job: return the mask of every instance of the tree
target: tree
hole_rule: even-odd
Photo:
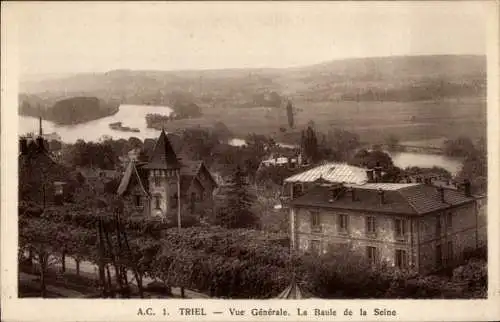
[[[467,179],[471,182],[473,190],[477,192],[484,193],[487,189],[487,184],[488,160],[486,151],[486,147],[485,142],[480,140],[477,145],[478,148],[473,149],[467,154],[465,158],[461,169],[457,176],[460,179]]]
[[[326,138],[326,142],[327,146],[333,150],[333,153],[339,160],[346,161],[350,158],[354,150],[360,146],[359,136],[357,134],[353,133],[340,129],[336,129],[332,131],[328,131]]]
[[[293,107],[291,102],[289,101],[288,100],[287,106],[287,110],[288,124],[291,129],[295,128],[294,127],[294,120]]]
[[[475,148],[473,142],[469,138],[465,137],[460,137],[454,140],[449,140],[445,141],[444,146],[445,154],[449,156],[456,157],[466,157],[475,153]]]
[[[356,166],[369,168],[382,167],[383,170],[387,170],[393,168],[394,166],[392,159],[388,154],[382,151],[369,151],[362,149],[357,152],[349,162],[349,164]]]
[[[139,138],[135,137],[130,137],[128,140],[128,145],[131,149],[142,148],[143,143]]]
[[[312,126],[308,126],[308,127],[305,132],[302,133],[302,140],[301,145],[304,156],[310,162],[314,163],[318,161],[319,161],[318,144],[315,132]]]
[[[190,157],[195,160],[202,160],[209,164],[212,162],[212,157],[213,151],[219,144],[219,139],[217,135],[211,130],[200,127],[194,127],[186,129],[181,136],[181,140],[183,145],[182,150],[187,153],[189,153]]]
[[[232,137],[232,133],[227,126],[223,123],[224,122],[218,121],[214,124],[214,129],[215,135],[221,139],[222,140],[227,140],[231,138]]]
[[[252,212],[251,208],[255,200],[255,198],[249,191],[248,183],[246,182],[245,175],[239,166],[237,166],[228,185],[225,195],[226,203],[223,207],[221,207],[216,215],[216,222],[222,226],[229,228],[239,228],[248,227],[255,228],[259,226],[258,217]]]

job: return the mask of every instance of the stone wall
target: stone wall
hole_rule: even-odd
[[[296,216],[298,232],[297,236],[298,240],[298,246],[301,251],[310,251],[311,241],[315,240],[319,241],[321,252],[326,254],[332,247],[343,245],[362,256],[366,256],[366,246],[376,247],[379,263],[385,262],[391,266],[395,264],[395,253],[397,249],[405,250],[410,258],[411,245],[410,238],[410,222],[409,218],[399,217],[406,220],[406,237],[402,240],[397,239],[395,235],[394,222],[395,217],[388,215],[347,211],[319,210],[321,231],[312,229],[311,222],[311,214],[309,210],[305,209],[296,209]],[[366,228],[366,217],[375,217],[376,234],[367,233]],[[341,214],[348,216],[348,228],[346,232],[341,231],[338,218]],[[408,265],[411,265],[411,260],[409,259]]]
[[[451,266],[455,263],[461,260],[464,251],[476,248],[479,244],[479,238],[480,224],[478,219],[478,226],[476,230],[476,204],[468,204],[463,206],[431,214],[424,216],[419,219],[420,235],[419,251],[420,255],[419,260],[419,267],[421,272],[428,273],[440,268],[437,250],[438,245],[441,245],[441,260],[442,266]],[[438,234],[438,219],[441,223],[441,234]],[[451,227],[446,223],[451,213]]]
[[[323,209],[317,208],[291,208],[291,214],[295,213],[295,221],[291,218],[291,228],[295,224],[297,248],[303,252],[313,251],[312,244],[319,246],[320,253],[326,253],[336,246],[346,247],[352,252],[356,252],[362,256],[367,256],[367,246],[376,247],[379,263],[386,263],[391,266],[396,265],[396,250],[406,250],[407,260],[406,265],[423,273],[431,272],[437,269],[436,245],[441,245],[442,251],[442,262],[444,266],[453,264],[461,260],[464,251],[475,248],[477,242],[481,243],[481,236],[476,234],[481,228],[476,229],[476,205],[472,203],[460,207],[452,208],[443,212],[435,213],[419,217],[413,215],[405,216],[386,215],[378,213]],[[397,238],[395,219],[404,220],[406,233],[403,239]],[[366,225],[367,217],[375,217],[376,234],[367,233]],[[339,215],[347,215],[348,221],[347,231],[341,231],[339,224]],[[319,225],[313,228],[313,213],[317,213],[319,218]],[[441,221],[441,235],[437,235],[437,219]],[[451,227],[447,223],[447,219],[451,217]],[[481,225],[481,221],[477,222]]]

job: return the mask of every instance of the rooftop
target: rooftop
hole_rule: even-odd
[[[144,168],[151,169],[178,169],[180,166],[179,161],[175,152],[164,130],[162,130],[160,136],[156,142],[149,163]]]
[[[441,193],[436,186],[421,184],[403,184],[376,183],[372,184],[356,185],[343,186],[336,197],[332,198],[331,188],[324,186],[318,186],[312,189],[305,194],[291,201],[291,205],[301,207],[314,207],[351,210],[375,212],[381,212],[389,214],[420,215],[472,202],[477,198],[473,197],[467,197],[463,192],[451,189],[443,189],[443,200],[441,197]],[[352,193],[346,188],[352,188],[355,197],[353,201]]]
[[[358,167],[349,165],[345,163],[328,163],[295,175],[285,179],[285,183],[300,182],[313,182],[321,178],[321,179],[332,182],[336,182],[350,184],[356,184],[360,185],[366,183],[368,179],[365,169]]]

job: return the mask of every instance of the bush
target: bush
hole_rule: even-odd
[[[476,259],[471,259],[464,265],[458,267],[453,270],[452,282],[465,283],[470,287],[484,287],[487,283],[487,264],[484,260]]]

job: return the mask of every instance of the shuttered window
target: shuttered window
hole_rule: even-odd
[[[376,234],[376,218],[372,216],[369,216],[365,218],[365,226],[366,234],[370,236],[372,236]]]
[[[338,223],[339,231],[343,233],[346,233],[348,230],[348,216],[345,214],[339,214],[338,217]]]

